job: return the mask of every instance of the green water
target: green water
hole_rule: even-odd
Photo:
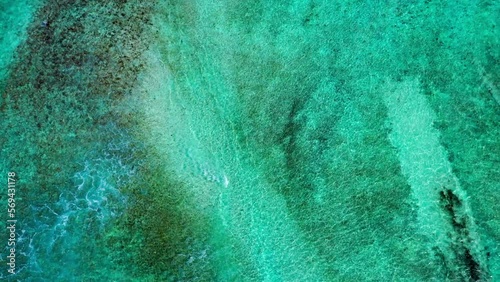
[[[1,173],[17,172],[17,273],[11,276],[6,270],[7,250],[1,254],[2,278],[11,281],[495,281],[500,279],[500,151],[499,32],[500,4],[495,1],[267,1],[243,3],[232,1],[64,1],[48,0],[35,5],[22,2],[2,3],[5,12],[1,17],[3,53],[0,62]],[[4,231],[8,216],[4,211],[1,226]],[[1,205],[7,206],[6,192],[1,195]]]
[[[0,3],[0,23],[1,27],[0,44],[0,48],[2,51],[0,55],[0,90],[4,93],[5,81],[8,75],[8,66],[12,61],[13,54],[16,48],[25,37],[26,29],[29,22],[32,18],[32,14],[39,4],[40,1],[16,1],[2,0]]]

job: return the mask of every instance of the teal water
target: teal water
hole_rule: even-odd
[[[1,277],[13,281],[491,281],[500,280],[500,168],[499,27],[500,5],[495,1],[300,1],[239,3],[232,1],[90,1],[48,1],[33,6],[18,1],[9,12],[26,18],[15,25],[11,16],[2,16],[2,89],[0,122],[4,131],[0,138],[2,175],[14,170],[18,176],[18,273],[10,276],[3,267]],[[7,205],[4,192],[0,204]],[[5,265],[5,251],[0,258]]]
[[[8,65],[12,62],[15,49],[26,36],[26,29],[29,22],[32,18],[32,14],[38,6],[40,1],[16,1],[2,0],[0,3],[0,21],[1,27],[0,48],[2,51],[0,55],[0,80],[3,84],[0,84],[0,90],[4,93],[5,81],[8,74]]]

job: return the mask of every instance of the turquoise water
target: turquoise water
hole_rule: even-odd
[[[51,1],[31,5],[18,1],[2,14],[1,101],[1,173],[17,172],[17,273],[11,276],[3,266],[0,278],[10,281],[493,281],[500,280],[500,168],[499,27],[500,5],[494,1],[328,1],[296,1],[239,3],[234,1],[70,1]],[[1,226],[4,231],[8,214],[3,213]],[[6,192],[2,194],[0,204],[7,206]],[[0,258],[6,266],[7,247]]]
[[[0,48],[2,51],[0,55],[0,90],[4,93],[5,81],[8,75],[8,66],[12,61],[13,54],[16,48],[26,36],[26,29],[29,22],[32,18],[32,14],[38,6],[40,1],[16,1],[2,0],[0,3],[0,21],[1,27]]]

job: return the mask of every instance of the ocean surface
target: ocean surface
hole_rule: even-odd
[[[333,1],[295,0],[284,1],[130,0],[0,0],[0,231],[0,281],[354,281],[500,281],[500,2],[492,0]]]

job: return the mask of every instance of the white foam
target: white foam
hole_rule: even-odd
[[[73,175],[73,186],[68,188],[62,188],[57,203],[46,203],[40,206],[30,205],[31,213],[33,217],[24,224],[25,229],[19,238],[19,244],[23,246],[19,254],[26,257],[29,261],[20,268],[18,273],[27,270],[31,273],[42,272],[47,268],[57,267],[57,265],[51,266],[49,261],[52,254],[65,257],[69,260],[79,256],[75,253],[66,251],[76,247],[75,243],[87,233],[100,233],[108,222],[122,214],[127,203],[127,198],[121,192],[118,187],[133,175],[135,170],[124,164],[122,160],[109,153],[106,153],[97,158],[90,158],[82,163],[82,169]],[[37,254],[42,253],[48,258],[41,264],[38,260]],[[114,145],[110,148],[119,148]],[[28,247],[24,244],[29,241]]]

